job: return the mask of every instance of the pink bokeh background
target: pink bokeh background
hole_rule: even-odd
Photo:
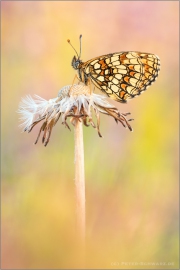
[[[179,141],[178,137],[179,83],[179,1],[174,1],[1,1],[1,82],[2,96],[1,101],[2,123],[2,225],[1,236],[2,240],[1,269],[60,269],[64,268],[121,269],[178,269],[178,173],[179,169],[178,158]],[[94,57],[109,53],[132,50],[157,54],[161,60],[161,69],[158,79],[144,94],[125,105],[110,100],[121,112],[130,111],[135,121],[131,122],[135,132],[131,133],[108,117],[102,115],[100,128],[103,138],[99,138],[96,131],[90,127],[84,129],[86,188],[86,230],[86,262],[82,262],[75,225],[74,162],[74,149],[73,126],[71,133],[59,122],[54,129],[50,143],[45,149],[40,140],[37,145],[33,145],[39,128],[33,130],[30,134],[22,133],[18,127],[19,123],[17,111],[21,97],[36,94],[47,99],[56,98],[59,88],[72,83],[75,73],[71,66],[71,62],[74,52],[67,42],[68,38],[79,52],[79,37],[82,33],[82,60],[86,61]]]

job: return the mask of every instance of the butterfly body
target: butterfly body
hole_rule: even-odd
[[[160,68],[160,62],[159,57],[153,54],[149,53],[145,53],[130,51],[126,52],[120,52],[109,54],[94,58],[86,62],[82,62],[79,58],[73,57],[72,64],[73,68],[77,70],[80,82],[81,81],[87,86],[89,82],[105,93],[111,98],[119,102],[125,103],[129,99],[133,98],[139,95],[144,91],[155,81],[158,75]]]

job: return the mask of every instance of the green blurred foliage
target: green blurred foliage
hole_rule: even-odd
[[[34,269],[86,268],[145,269],[178,269],[178,150],[179,146],[178,142],[179,54],[179,3],[175,1],[122,1],[96,2],[86,1],[82,2],[40,1],[1,1],[2,53],[1,57],[2,77],[1,85],[2,91],[2,260],[2,269]],[[125,105],[112,101],[122,112],[130,111],[135,119],[132,123],[134,133],[130,132],[108,117],[101,116],[101,132],[104,138],[99,138],[97,132],[92,127],[84,128],[84,144],[85,150],[87,237],[86,261],[82,262],[81,250],[76,230],[75,213],[74,164],[74,148],[73,127],[70,133],[59,121],[53,132],[49,145],[45,148],[40,141],[35,147],[33,143],[37,137],[38,127],[29,134],[20,132],[17,111],[21,96],[36,94],[47,99],[55,97],[62,86],[72,83],[75,74],[70,64],[74,53],[67,42],[68,37],[79,51],[78,35],[83,34],[82,47],[82,59],[86,61],[94,57],[112,52],[133,50],[158,54],[161,60],[161,71],[158,79],[143,95]],[[164,262],[168,265],[159,265]]]

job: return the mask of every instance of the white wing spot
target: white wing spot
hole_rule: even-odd
[[[112,81],[114,84],[118,84],[120,82],[115,78],[114,77]]]
[[[95,69],[99,69],[100,68],[100,64],[98,63],[97,62],[94,66]]]
[[[118,61],[119,60],[119,56],[115,56],[111,57],[111,62]]]
[[[113,65],[117,65],[115,66],[120,65],[120,61],[119,60],[114,62],[113,61]]]
[[[102,82],[103,80],[104,82],[104,77],[103,76],[99,76],[97,79]]]
[[[119,88],[118,86],[114,85],[112,85],[111,88],[114,92],[118,92]]]
[[[124,65],[119,65],[117,66],[116,67],[116,68],[121,69],[126,69],[126,66]]]
[[[119,80],[123,77],[122,76],[121,74],[116,74],[115,77],[116,78]]]

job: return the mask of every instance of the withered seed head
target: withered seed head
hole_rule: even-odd
[[[70,122],[74,125],[76,120],[82,121],[85,126],[89,126],[90,125],[97,130],[100,137],[102,137],[100,130],[100,113],[108,115],[114,118],[117,123],[120,122],[124,127],[128,127],[131,132],[133,130],[128,122],[134,119],[126,119],[126,116],[131,113],[120,113],[117,108],[107,102],[105,96],[92,93],[90,93],[90,87],[81,84],[77,85],[69,85],[62,88],[58,93],[58,97],[47,101],[35,95],[36,99],[33,99],[29,96],[22,100],[19,107],[19,111],[18,111],[21,115],[20,119],[24,122],[20,125],[24,127],[24,131],[31,132],[34,126],[43,120],[43,123],[39,131],[35,144],[38,142],[41,132],[43,132],[42,143],[46,146],[49,142],[52,130],[55,125],[61,116],[62,123],[70,130],[67,120],[70,116]],[[96,120],[96,125],[92,118],[93,111],[97,121]]]

